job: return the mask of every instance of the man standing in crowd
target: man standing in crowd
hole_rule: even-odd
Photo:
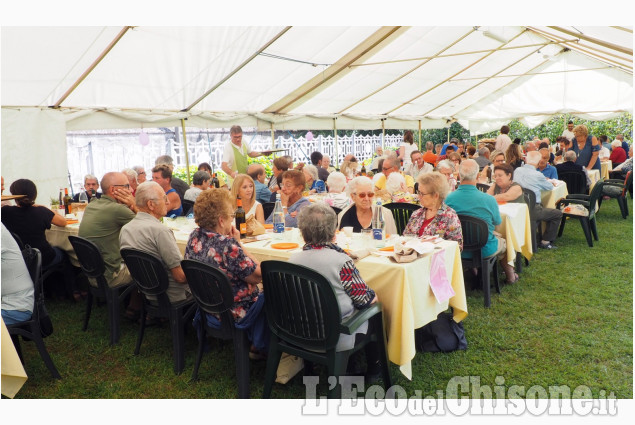
[[[257,157],[270,154],[270,151],[258,152],[252,151],[248,143],[242,141],[243,132],[241,126],[235,125],[230,128],[230,141],[225,146],[223,154],[223,160],[221,164],[221,168],[227,175],[230,180],[229,184],[239,174],[246,174],[248,165],[248,157]]]
[[[548,181],[545,176],[538,171],[536,169],[542,157],[540,153],[535,151],[527,153],[525,164],[514,171],[513,180],[525,189],[532,190],[536,196],[535,216],[538,225],[544,221],[546,225],[545,230],[542,234],[542,240],[538,247],[545,249],[551,249],[558,248],[552,243],[556,239],[558,227],[561,221],[562,213],[559,209],[545,208],[541,205],[541,190],[553,190],[554,185]]]
[[[181,202],[184,198],[185,192],[189,189],[189,185],[184,181],[176,177],[173,177],[174,169],[174,163],[172,157],[164,155],[157,158],[154,166],[164,164],[168,166],[170,171],[171,179],[171,187],[175,190],[179,197]]]
[[[84,178],[84,189],[86,194],[89,201],[91,200],[92,192],[94,190],[98,199],[101,197],[102,193],[97,191],[100,186],[96,177],[88,173]],[[72,202],[79,202],[79,196],[81,192],[77,192],[73,197]]]
[[[572,141],[575,136],[573,132],[574,125],[573,121],[569,120],[567,124],[567,129],[563,131],[562,135],[560,136],[565,137],[569,140]]]
[[[508,135],[510,130],[510,127],[506,125],[503,125],[500,130],[500,134],[496,137],[495,149],[503,152],[504,153],[506,152],[508,147],[512,144],[512,141]]]

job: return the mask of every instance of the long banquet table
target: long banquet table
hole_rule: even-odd
[[[17,394],[27,379],[27,375],[18,355],[10,335],[3,320],[0,318],[1,348],[1,393],[7,397],[12,398]]]
[[[502,234],[507,243],[507,260],[508,264],[513,265],[516,258],[516,255],[519,251],[527,260],[531,260],[533,254],[531,234],[531,224],[528,206],[524,203],[507,203],[503,205],[499,205],[499,210],[501,215],[502,223],[496,227],[496,231]]]

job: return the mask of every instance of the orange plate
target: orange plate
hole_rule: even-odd
[[[271,247],[275,249],[293,249],[299,247],[299,244],[297,243],[276,243],[271,245]]]
[[[75,219],[67,219],[67,224],[75,224],[79,222],[79,220]]]
[[[394,246],[388,246],[386,247],[380,248],[379,251],[394,251]]]
[[[273,224],[264,224],[264,228],[267,229],[273,229]]]
[[[497,203],[500,205],[504,205],[508,202],[507,201],[497,200]]]

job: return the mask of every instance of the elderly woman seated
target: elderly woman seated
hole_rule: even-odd
[[[513,173],[513,168],[508,164],[503,163],[495,166],[494,168],[493,183],[487,191],[487,193],[495,197],[497,201],[502,202],[524,203],[524,197],[522,188],[519,184],[512,181]]]
[[[455,170],[459,169],[455,167],[454,163],[447,159],[444,159],[437,164],[436,169],[437,171],[445,176],[448,182],[450,193],[457,189],[457,179],[455,176]]]
[[[418,180],[419,201],[422,208],[414,212],[411,217],[403,232],[404,236],[433,236],[437,235],[444,239],[457,241],[461,250],[463,245],[462,227],[459,219],[455,211],[444,203],[445,198],[449,192],[449,185],[446,178],[438,172],[432,172],[419,175]]]
[[[285,216],[285,225],[288,227],[297,227],[297,215],[302,208],[310,204],[310,201],[301,195],[305,188],[305,178],[303,172],[296,170],[288,170],[281,174],[281,201]],[[273,211],[266,220],[266,223],[273,223]]]
[[[326,186],[324,182],[319,179],[317,167],[313,165],[307,164],[302,169],[306,181],[305,186],[309,188],[309,193],[322,193],[326,192]]]
[[[343,209],[347,207],[351,201],[350,197],[345,192],[347,181],[345,176],[343,173],[335,171],[335,172],[330,173],[327,179],[327,183],[329,194],[325,197],[324,201],[331,206],[336,208]]]
[[[305,243],[302,251],[291,255],[289,262],[294,264],[307,265],[321,273],[330,283],[337,297],[342,319],[346,319],[357,310],[367,308],[378,300],[374,291],[367,286],[354,264],[353,260],[339,247],[334,242],[337,225],[337,218],[331,207],[323,203],[315,203],[302,210],[298,216],[298,226]],[[367,345],[365,350],[368,367],[367,374],[374,374],[379,372],[379,354],[377,344],[372,343]],[[341,334],[335,350],[342,351],[353,348],[358,335],[363,336],[368,330],[369,323],[365,323],[359,329],[356,335],[347,335]]]
[[[361,229],[370,229],[373,215],[374,208],[378,207],[373,202],[375,197],[374,186],[371,180],[367,177],[363,176],[359,176],[349,182],[347,189],[347,194],[352,198],[353,203],[339,214],[339,221],[338,226],[340,229],[347,226],[353,227],[353,232],[361,232]],[[382,210],[383,218],[385,222],[385,234],[396,234],[397,230],[392,213],[385,207],[379,206]]]
[[[253,345],[252,351],[259,356],[264,352],[268,343],[267,326],[263,308],[264,296],[258,286],[262,277],[259,261],[240,244],[240,234],[234,225],[234,213],[231,196],[227,190],[214,188],[203,192],[198,196],[194,208],[195,221],[198,226],[191,234],[186,246],[184,258],[197,260],[219,268],[226,273],[231,285],[235,303],[230,310],[237,326],[248,331],[248,336]],[[206,320],[211,327],[219,327],[219,317],[207,315]],[[198,310],[194,319],[197,330],[197,321],[203,320]]]

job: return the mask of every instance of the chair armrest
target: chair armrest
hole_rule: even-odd
[[[567,195],[566,199],[571,199],[586,200],[588,201],[590,197],[590,195],[582,194],[569,194],[571,195]]]
[[[624,182],[622,181],[604,181],[603,187],[604,186],[608,186],[617,187],[623,189],[624,187]]]
[[[377,314],[381,314],[382,310],[381,303],[377,302],[366,309],[359,310],[354,314],[348,318],[343,321],[340,325],[340,333],[350,335],[354,334],[361,325],[371,318]]]
[[[587,207],[588,209],[590,204],[588,201],[576,199],[563,199],[559,202],[559,204],[561,203],[565,205],[574,204],[581,205]]]
[[[623,186],[625,182],[625,180],[615,179],[606,179],[608,180],[604,180],[604,182],[605,184],[610,183],[618,184]]]

